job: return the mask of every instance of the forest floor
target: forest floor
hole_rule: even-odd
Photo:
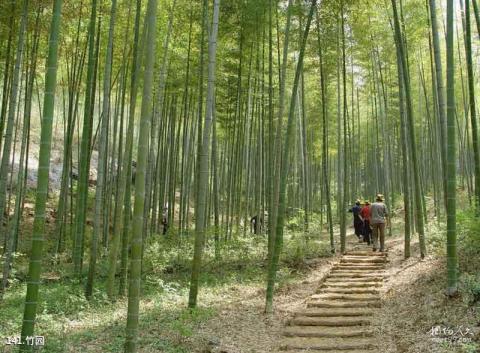
[[[460,275],[460,293],[458,297],[449,299],[445,294],[446,280],[446,261],[444,257],[431,254],[420,260],[418,240],[412,243],[412,256],[405,260],[403,254],[404,242],[402,237],[390,239],[387,243],[389,250],[389,262],[386,269],[386,277],[382,299],[382,309],[376,312],[373,321],[380,352],[391,353],[480,353],[480,305],[478,301],[472,302],[468,294],[468,274]],[[479,271],[477,266],[470,268],[461,263],[465,270]]]
[[[444,294],[446,268],[443,259],[434,255],[429,255],[420,261],[418,241],[412,241],[412,256],[405,261],[403,254],[403,236],[387,238],[388,259],[385,275],[385,280],[381,294],[382,309],[375,311],[372,320],[375,340],[378,344],[378,353],[480,353],[480,307],[478,303],[470,304],[463,295],[450,300]],[[220,304],[216,317],[209,320],[195,335],[205,338],[212,344],[211,349],[199,349],[198,352],[240,353],[253,352],[275,352],[279,350],[283,335],[284,328],[295,313],[306,307],[306,302],[324,280],[338,258],[320,260],[309,271],[303,279],[299,279],[282,288],[277,294],[275,302],[276,312],[269,318],[262,314],[264,290],[245,291],[245,288],[238,288],[233,295],[236,299]],[[350,235],[350,243],[354,244],[354,236]]]
[[[420,261],[418,241],[412,241],[412,257],[406,260],[403,256],[403,237],[394,237],[387,240],[388,257],[383,288],[381,296],[381,309],[375,311],[372,319],[374,336],[378,346],[378,353],[480,353],[480,306],[465,302],[461,296],[449,300],[444,294],[446,268],[442,260],[432,255]],[[295,312],[305,309],[306,303],[326,277],[337,258],[321,261],[307,274],[304,280],[299,280],[282,289],[276,296],[276,314],[268,318],[262,314],[263,302],[263,295],[247,295],[221,307],[220,314],[196,334],[218,337],[216,348],[207,351],[224,353],[269,352],[279,351],[284,329]],[[242,295],[242,289],[236,295]],[[352,234],[349,239],[355,239]]]

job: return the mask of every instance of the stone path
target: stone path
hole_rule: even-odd
[[[380,294],[383,285],[385,264],[387,260],[386,253],[373,252],[370,247],[362,244],[356,244],[352,250],[343,255],[320,286],[315,294],[311,295],[307,302],[307,308],[295,314],[284,331],[285,337],[282,342],[281,348],[283,352],[350,353],[372,353],[377,352],[375,339],[370,327],[372,314],[381,307]]]

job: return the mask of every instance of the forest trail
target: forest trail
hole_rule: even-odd
[[[376,351],[376,341],[371,327],[371,318],[381,305],[380,291],[383,287],[385,265],[387,261],[387,253],[372,252],[369,245],[356,243],[340,258],[317,290],[307,301],[307,308],[296,313],[284,331],[284,338],[280,348],[284,352],[300,352],[309,351],[333,353],[337,352],[348,353],[370,353]]]

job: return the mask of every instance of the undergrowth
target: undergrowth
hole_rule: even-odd
[[[480,304],[480,274],[478,270],[480,267],[480,236],[480,218],[477,217],[473,209],[468,209],[457,212],[457,252],[459,276],[459,289],[465,301],[471,305]],[[428,241],[431,249],[436,255],[446,257],[446,225],[444,221],[432,222],[429,226]]]
[[[225,288],[238,285],[244,285],[264,288],[267,263],[267,235],[244,235],[243,231],[227,241],[221,236],[219,246],[219,256],[215,257],[215,244],[212,232],[207,232],[201,278],[200,307],[193,311],[186,308],[194,237],[193,233],[187,236],[172,232],[167,236],[155,234],[146,240],[143,264],[141,332],[143,333],[141,344],[146,352],[155,351],[178,353],[191,351],[191,335],[215,314],[215,309],[201,305],[205,301],[218,301],[217,295]],[[104,285],[107,273],[107,253],[102,253],[99,262],[94,294],[90,301],[86,300],[84,294],[87,266],[84,266],[84,275],[80,281],[72,276],[72,268],[68,254],[59,256],[54,262],[50,256],[45,256],[36,334],[46,336],[45,352],[53,353],[68,352],[118,352],[123,350],[127,298],[119,298],[114,304],[108,300]],[[329,256],[328,235],[320,235],[319,222],[315,215],[312,219],[310,230],[306,233],[301,227],[287,226],[277,279],[279,288],[299,277],[308,266],[307,259]],[[27,254],[17,254],[15,260],[15,279],[11,282],[4,300],[0,306],[0,338],[19,335],[26,287],[25,282],[28,260]],[[84,264],[88,264],[88,255],[84,260]]]

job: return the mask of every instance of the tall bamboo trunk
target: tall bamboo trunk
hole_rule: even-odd
[[[114,30],[116,15],[116,0],[112,0],[111,5],[109,31],[105,64],[105,69],[103,86],[104,92],[99,143],[97,173],[97,179],[95,196],[94,217],[93,231],[90,250],[90,258],[87,281],[85,291],[85,295],[87,299],[91,298],[93,290],[93,284],[95,276],[96,264],[98,248],[98,241],[103,233],[103,224],[105,217],[104,211],[106,207],[105,202],[105,187],[107,167],[107,138],[110,113],[111,77],[113,50]]]
[[[59,40],[62,0],[55,0],[53,6],[52,22],[50,28],[50,34],[47,59],[46,64],[47,69],[45,75],[45,91],[43,109],[43,117],[41,129],[41,141],[39,155],[38,177],[35,204],[35,215],[32,236],[32,242],[27,283],[27,290],[25,302],[21,336],[22,342],[25,342],[26,336],[33,336],[36,317],[41,270],[41,264],[43,257],[43,247],[45,235],[45,219],[48,188],[51,146],[56,83],[57,65],[57,57]],[[26,352],[31,351],[32,346],[24,344],[21,347],[21,351]]]
[[[283,243],[283,229],[285,220],[287,180],[289,169],[289,164],[290,148],[293,142],[294,132],[294,120],[297,98],[297,91],[303,64],[304,53],[312,19],[316,6],[316,0],[312,1],[305,29],[300,46],[300,50],[294,79],[287,125],[287,129],[283,146],[281,160],[281,169],[277,171],[277,178],[279,178],[278,200],[278,209],[276,227],[276,233],[275,242],[272,255],[269,262],[268,269],[268,273],[266,297],[266,304],[265,311],[270,314],[273,310],[273,298],[277,267]]]
[[[413,167],[412,169],[414,181],[414,188],[415,206],[417,225],[419,236],[420,250],[421,258],[425,257],[426,253],[423,210],[423,199],[421,187],[420,174],[418,163],[413,112],[412,101],[410,89],[410,84],[407,61],[405,50],[403,37],[400,28],[400,24],[398,16],[396,2],[392,0],[392,5],[394,16],[394,27],[396,39],[395,41],[398,49],[402,66],[403,78],[405,90],[406,107],[407,115],[407,129],[409,137],[411,149],[410,149]]]
[[[25,190],[24,180],[27,174],[28,151],[27,150],[30,126],[30,119],[32,104],[33,85],[36,72],[36,66],[39,36],[39,20],[41,13],[40,7],[37,11],[30,62],[27,73],[25,92],[25,102],[23,116],[23,127],[22,132],[18,176],[17,174],[15,203],[13,220],[9,224],[6,236],[6,247],[4,257],[2,283],[0,289],[0,302],[7,286],[12,260],[12,255],[17,247],[20,224],[22,218],[22,214]]]
[[[79,171],[77,195],[73,250],[74,274],[80,278],[81,274],[83,261],[83,253],[86,213],[86,206],[88,195],[88,184],[90,164],[90,148],[92,132],[93,108],[95,97],[94,93],[95,89],[94,87],[96,66],[95,49],[95,28],[97,8],[97,0],[92,0],[91,11],[88,33],[89,39],[87,76],[85,98],[83,126],[80,153]]]
[[[327,217],[328,231],[330,239],[330,250],[332,254],[335,253],[335,246],[333,228],[333,221],[331,205],[330,179],[328,173],[329,168],[328,161],[328,136],[327,132],[328,128],[328,116],[327,98],[325,77],[323,61],[323,55],[320,31],[320,24],[317,11],[316,23],[317,25],[318,47],[319,55],[320,77],[322,109],[322,172],[323,182],[325,190],[325,194]],[[322,221],[321,223],[323,227]]]
[[[429,0],[430,17],[430,21],[432,29],[432,42],[434,51],[435,69],[436,92],[437,100],[437,105],[439,121],[438,122],[441,141],[446,141],[446,133],[445,100],[443,72],[438,29],[436,5],[435,0]],[[441,143],[442,179],[442,183],[445,196],[446,194],[445,190],[446,188],[446,147],[445,143]],[[446,197],[444,200],[444,204],[446,204]]]
[[[475,87],[473,67],[471,31],[471,19],[470,0],[465,0],[465,21],[466,25],[465,32],[466,36],[464,42],[465,42],[465,46],[467,69],[468,81],[469,103],[469,108],[471,127],[471,132],[473,148],[474,165],[475,203],[476,214],[480,216],[480,153],[478,137],[478,130],[475,99]]]
[[[127,318],[126,332],[125,353],[135,353],[137,349],[139,317],[139,309],[141,282],[141,266],[143,246],[143,239],[146,175],[151,118],[152,112],[152,100],[153,72],[155,59],[156,39],[157,0],[148,0],[146,18],[147,28],[146,26],[147,34],[145,46],[145,59],[144,82],[142,98],[141,116],[139,124],[137,163],[135,182],[135,196],[131,242],[130,276],[129,281]]]
[[[272,198],[271,202],[272,206],[269,215],[269,226],[268,251],[270,262],[274,251],[277,227],[276,228],[278,214],[279,192],[280,181],[278,173],[280,172],[282,150],[281,141],[283,121],[285,93],[286,72],[288,53],[291,20],[292,4],[292,0],[289,0],[287,10],[287,18],[286,22],[284,43],[282,59],[282,65],[280,70],[279,83],[280,81],[279,96],[279,103],[277,115],[277,121],[275,129],[274,154],[273,182],[272,193]]]
[[[447,245],[447,295],[452,296],[457,293],[458,265],[456,241],[457,234],[456,229],[456,188],[457,184],[456,175],[456,133],[455,110],[455,92],[454,88],[455,78],[454,47],[454,0],[447,0],[446,44],[447,62],[447,114],[446,118],[447,122],[447,189]]]
[[[9,218],[5,216],[5,211],[7,208],[7,191],[9,163],[11,157],[13,137],[17,105],[18,104],[17,99],[19,89],[20,75],[23,57],[26,27],[27,21],[29,0],[24,0],[22,8],[22,16],[18,33],[18,38],[15,61],[11,86],[9,96],[9,108],[7,117],[2,156],[0,167],[0,229],[2,231],[4,216],[7,224]]]
[[[198,191],[195,210],[196,214],[195,225],[195,240],[194,255],[192,265],[192,270],[188,306],[192,308],[196,307],[197,301],[201,263],[204,242],[206,201],[209,176],[209,153],[211,141],[211,128],[213,112],[215,108],[214,103],[215,77],[216,55],[220,0],[215,0],[214,3],[212,27],[209,39],[208,52],[209,63],[208,68],[208,78],[206,107],[205,122],[203,132],[203,136],[198,164],[199,169],[198,174],[199,179],[198,184]]]

